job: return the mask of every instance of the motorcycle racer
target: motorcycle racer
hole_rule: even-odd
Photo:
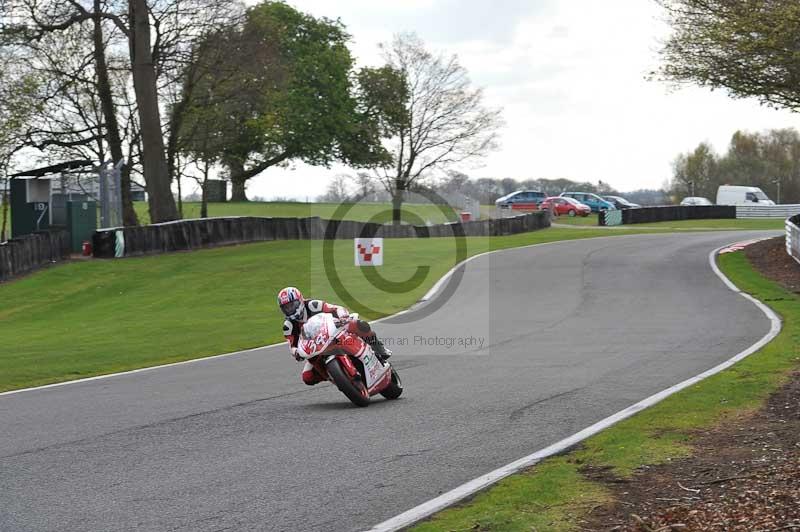
[[[299,362],[302,358],[297,351],[298,342],[303,325],[313,316],[320,313],[329,313],[339,320],[346,320],[350,315],[347,309],[341,306],[330,304],[321,300],[305,300],[301,292],[297,288],[289,286],[283,289],[278,293],[277,302],[285,318],[283,325],[283,333],[289,345],[291,353]],[[368,323],[362,320],[353,320],[348,325],[350,331],[363,339],[381,360],[385,360],[391,356],[391,351],[387,350]],[[314,369],[312,365],[306,361],[303,368],[301,376],[304,383],[308,385],[314,385],[324,380]]]

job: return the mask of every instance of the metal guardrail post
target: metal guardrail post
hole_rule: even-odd
[[[784,205],[740,205],[736,206],[736,219],[753,218],[786,218],[800,214],[800,204],[786,204]]]
[[[792,257],[800,264],[800,215],[795,215],[795,216],[787,219],[785,224],[786,228],[786,236],[785,240],[787,253]]]

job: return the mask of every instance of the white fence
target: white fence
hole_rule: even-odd
[[[481,216],[480,205],[479,201],[457,192],[442,192],[438,194],[452,207],[461,211],[470,213],[472,220],[479,220]]]
[[[785,238],[787,253],[795,259],[800,264],[800,227],[796,224],[800,223],[800,216],[796,216],[786,220],[786,238]]]
[[[788,218],[800,214],[800,204],[792,204],[788,205],[736,205],[736,219],[749,218]]]

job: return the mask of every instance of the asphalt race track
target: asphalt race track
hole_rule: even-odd
[[[455,294],[446,304],[417,323],[380,322],[375,328],[391,343],[406,390],[402,399],[391,403],[377,397],[368,409],[356,409],[331,385],[306,387],[299,381],[299,368],[282,346],[200,362],[0,397],[0,531],[146,530],[173,531],[270,530],[363,530],[496,468],[568,436],[652,394],[714,366],[750,346],[770,330],[767,318],[752,304],[729,290],[708,266],[708,253],[716,247],[755,236],[776,234],[727,232],[625,236],[562,243],[494,253],[471,261]]]

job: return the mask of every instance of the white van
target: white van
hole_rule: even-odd
[[[748,186],[735,186],[723,185],[718,188],[716,200],[716,205],[748,205],[752,204],[767,205],[775,205],[760,188]]]

